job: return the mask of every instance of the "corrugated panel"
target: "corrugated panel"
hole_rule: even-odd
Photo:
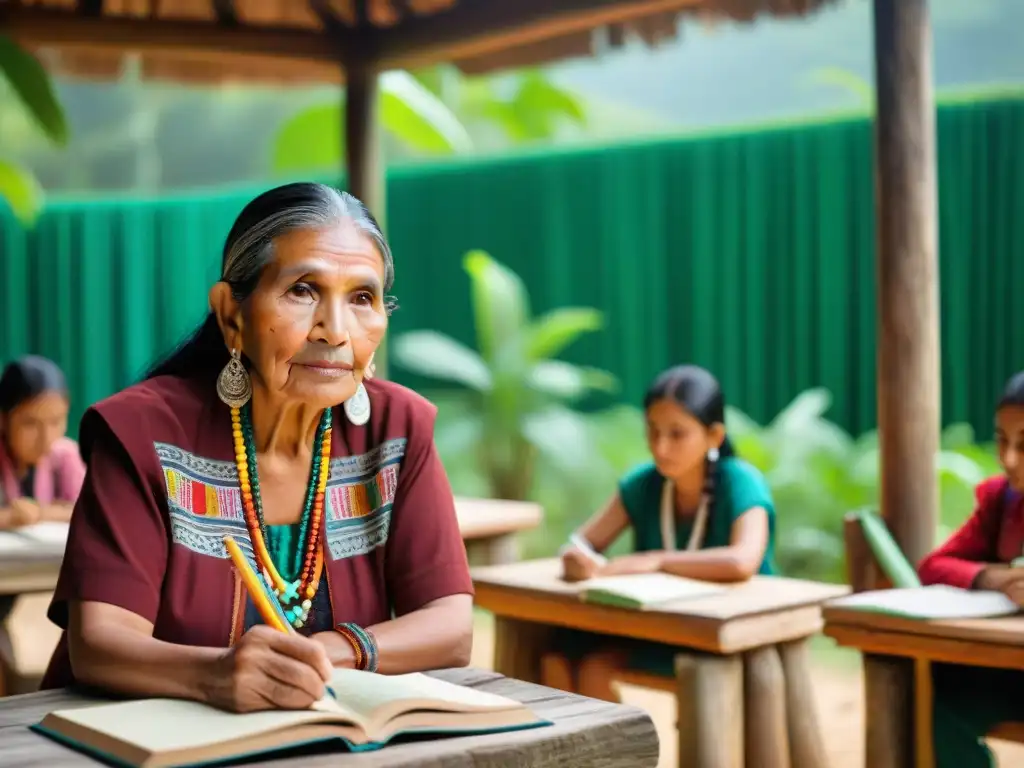
[[[598,306],[607,312],[607,329],[577,344],[568,357],[608,368],[623,379],[623,398],[638,402],[649,379],[668,364],[692,360],[718,372],[733,403],[764,421],[807,386],[826,385],[835,395],[834,419],[857,432],[874,424],[874,227],[871,134],[867,121],[853,121],[392,172],[388,192],[400,309],[393,319],[392,333],[428,326],[472,343],[472,319],[461,257],[470,248],[484,248],[523,276],[537,312],[567,304]],[[151,360],[180,338],[205,311],[207,289],[217,274],[220,246],[233,217],[252,193],[163,201],[53,205],[30,236],[5,220],[0,229],[0,360],[28,350],[52,356],[67,367],[77,409],[129,382]],[[1024,100],[942,107],[939,124],[944,421],[970,420],[984,435],[991,431],[991,404],[1008,374],[1024,365],[1024,324],[1015,321],[1014,293],[1024,274]],[[399,369],[390,375],[415,385]]]

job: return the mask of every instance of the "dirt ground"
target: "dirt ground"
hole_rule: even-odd
[[[864,719],[860,668],[855,654],[829,647],[823,642],[816,648],[814,677],[819,715],[831,761],[831,768],[864,768],[863,749],[863,735]],[[35,596],[21,600],[9,620],[16,652],[27,668],[43,668],[60,634],[44,617],[49,596]],[[658,768],[671,768],[676,765],[676,748],[674,731],[675,705],[670,694],[623,686],[623,698],[626,703],[641,707],[650,713],[656,725],[661,742],[661,757]],[[493,624],[485,614],[477,617],[472,666],[489,669],[493,662]],[[1024,746],[993,742],[1000,768],[1024,768]]]

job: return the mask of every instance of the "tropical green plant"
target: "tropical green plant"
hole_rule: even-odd
[[[439,409],[436,433],[438,448],[447,467],[455,469],[457,486],[472,488],[466,477],[469,473],[479,478],[478,490],[496,498],[525,499],[534,487],[538,469],[556,471],[568,482],[605,461],[595,444],[593,419],[570,406],[593,392],[614,392],[618,381],[607,371],[574,365],[555,358],[578,338],[601,328],[603,315],[595,309],[578,307],[559,308],[532,318],[525,286],[516,274],[480,250],[466,254],[463,265],[469,276],[478,352],[446,335],[430,330],[410,332],[397,337],[390,350],[394,363],[408,371],[458,387],[429,395]]]
[[[403,71],[384,72],[380,79],[380,119],[383,130],[405,147],[422,154],[440,155],[461,154],[472,151],[477,144],[471,134],[496,128],[506,140],[517,142],[550,138],[564,121],[583,124],[585,116],[582,104],[574,95],[558,87],[536,70],[525,70],[505,77],[511,79],[504,88],[490,78],[466,78],[453,67],[437,67],[414,74]],[[342,165],[345,151],[343,142],[345,105],[336,99],[329,101],[317,100],[290,117],[279,130],[274,140],[272,165],[275,172],[284,173],[338,168]]]
[[[762,471],[772,491],[778,517],[778,556],[782,570],[788,574],[842,581],[843,546],[842,521],[845,512],[864,507],[878,507],[880,478],[877,432],[873,431],[855,438],[824,417],[832,402],[828,390],[813,389],[801,393],[765,427],[757,424],[735,408],[727,412],[727,428],[739,455]],[[946,429],[936,460],[940,504],[937,540],[943,538],[970,513],[974,485],[999,470],[993,451],[975,444],[971,426],[959,423]]]
[[[68,138],[68,130],[65,116],[46,71],[36,57],[4,35],[0,35],[0,77],[21,103],[31,118],[51,141],[60,146],[64,146]],[[35,177],[26,169],[12,160],[0,157],[0,198],[6,201],[16,216],[27,226],[34,222],[43,204],[43,192]]]

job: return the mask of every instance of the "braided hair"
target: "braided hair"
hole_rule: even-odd
[[[681,365],[670,368],[657,376],[646,392],[643,403],[645,412],[657,401],[667,400],[676,404],[706,427],[725,423],[725,401],[719,381],[706,369],[693,365]],[[727,436],[716,451],[710,451],[705,458],[704,493],[707,497],[709,513],[714,509],[715,492],[720,460],[736,455]]]

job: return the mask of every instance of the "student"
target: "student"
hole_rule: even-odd
[[[8,364],[0,377],[0,528],[14,528],[42,521],[68,521],[84,479],[85,467],[76,442],[66,437],[69,404],[65,378],[58,365],[43,357],[28,355]]]
[[[661,571],[695,579],[719,582],[741,582],[756,574],[775,574],[773,553],[774,509],[770,491],[758,470],[735,456],[726,435],[724,421],[725,402],[719,383],[711,373],[699,367],[689,365],[670,368],[655,379],[644,399],[648,442],[653,460],[635,468],[620,480],[616,494],[574,536],[562,556],[564,579],[575,581],[592,577]],[[675,648],[661,644],[606,638],[566,630],[556,640],[560,650],[543,658],[542,677],[546,685],[612,701],[617,699],[612,682],[618,671],[633,668],[672,676]],[[634,534],[634,553],[606,561],[599,555],[630,527]]]
[[[1008,381],[995,412],[997,447],[1003,474],[988,479],[977,485],[975,509],[970,518],[940,547],[921,561],[918,571],[923,584],[943,584],[968,589],[1001,591],[1024,607],[1024,568],[1012,563],[1024,554],[1024,374],[1022,370]],[[934,664],[933,737],[937,768],[981,768],[995,765],[993,755],[983,740],[987,732],[1000,723],[1024,720],[1024,700],[1017,695],[1024,685],[1024,672],[1019,671],[941,664]]]

